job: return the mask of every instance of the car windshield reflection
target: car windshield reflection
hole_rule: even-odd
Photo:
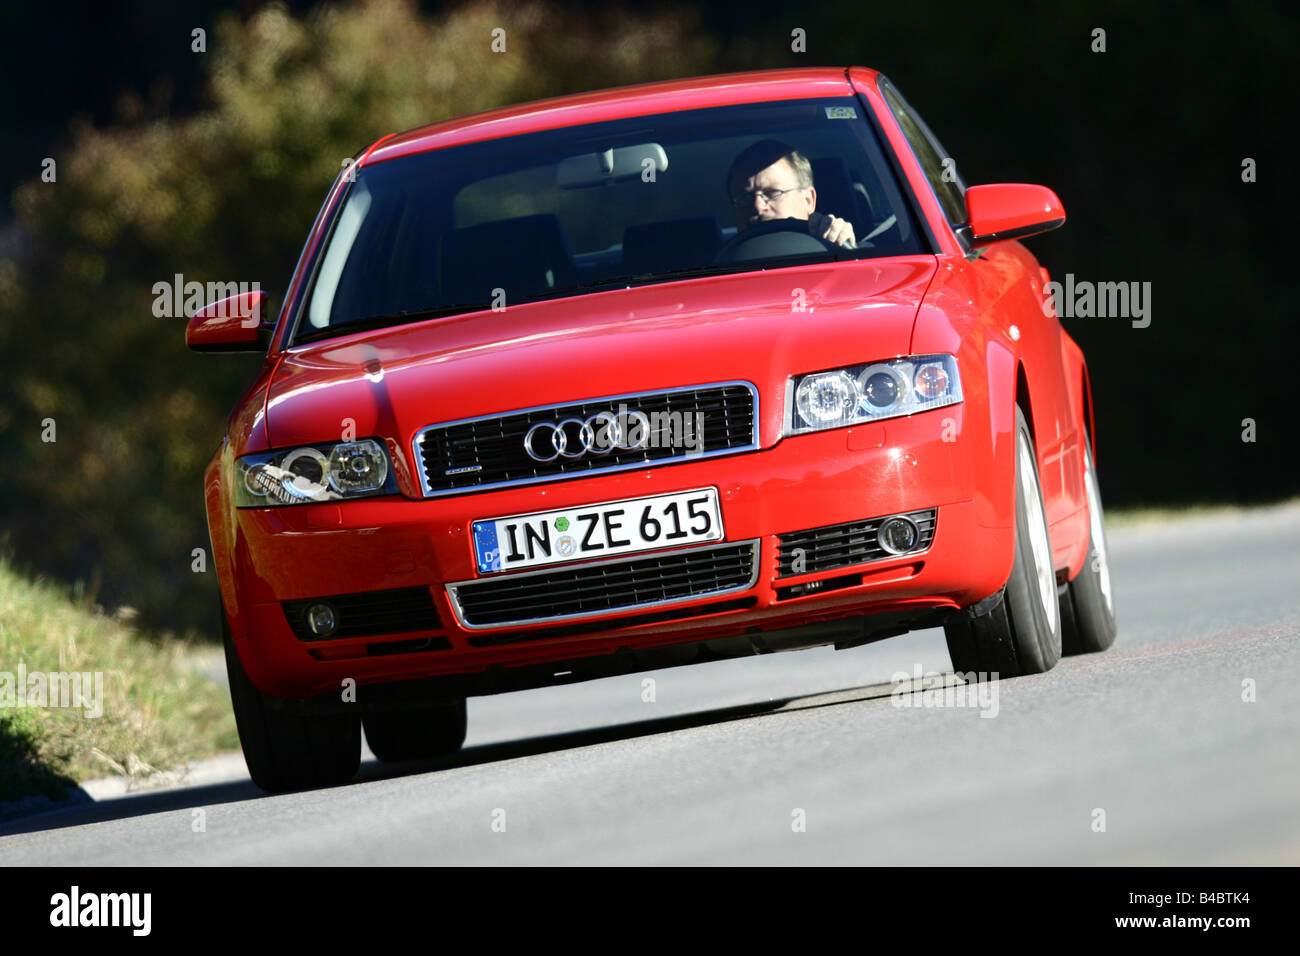
[[[360,167],[334,217],[327,244],[317,258],[294,341],[303,342],[391,324],[616,288],[791,265],[922,252],[923,244],[874,132],[853,97],[774,102],[678,112],[565,128],[419,153]]]

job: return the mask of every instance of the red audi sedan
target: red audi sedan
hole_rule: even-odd
[[[361,728],[381,761],[452,753],[464,743],[467,697],[745,655],[831,644],[844,649],[917,628],[944,627],[955,670],[977,679],[1045,672],[1065,653],[1104,650],[1116,633],[1095,462],[1091,388],[1083,355],[1045,304],[1048,274],[1018,239],[1061,226],[1066,213],[1051,189],[1026,184],[967,185],[929,128],[883,75],[857,67],[768,71],[639,85],[504,108],[385,137],[357,155],[329,190],[273,323],[260,291],[213,303],[190,319],[186,342],[196,350],[264,350],[265,364],[230,416],[226,438],[205,471],[206,509],[222,597],[226,652],[238,729],[253,780],[271,792],[347,781],[358,769]]]

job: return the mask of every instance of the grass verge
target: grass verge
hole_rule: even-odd
[[[57,800],[66,795],[69,783],[115,775],[137,779],[239,745],[227,691],[193,668],[188,640],[148,640],[127,621],[109,616],[79,599],[74,592],[39,579],[30,580],[0,555],[0,802],[41,794]],[[49,673],[82,675],[80,706],[68,706],[69,680],[50,680]]]

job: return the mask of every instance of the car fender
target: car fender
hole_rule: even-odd
[[[1086,435],[1092,449],[1094,467],[1096,467],[1096,441],[1090,380],[1084,355],[1080,347],[1062,329],[1061,336],[1062,365],[1065,371],[1070,413],[1075,434]],[[1085,481],[1086,463],[1080,442],[1079,454],[1074,456],[1069,470],[1070,492],[1087,508],[1086,485]],[[1081,536],[1068,561],[1068,575],[1071,580],[1082,568],[1087,558],[1089,539],[1086,533]]]
[[[1074,427],[1087,436],[1091,444],[1095,467],[1097,453],[1096,446],[1095,423],[1092,404],[1091,385],[1085,357],[1080,347],[1063,329],[1061,333],[1062,355],[1062,364],[1066,372],[1066,379],[1069,396],[1071,414],[1074,422]]]
[[[231,484],[236,456],[267,450],[267,431],[265,425],[265,405],[267,388],[277,363],[268,360],[260,374],[237,404],[228,421],[226,436],[205,469],[204,488],[205,508],[213,559],[222,599],[230,624],[232,635],[239,643],[248,629],[241,613],[244,602],[240,593],[240,582],[235,559],[238,547],[238,517]],[[247,567],[247,561],[237,566]]]
[[[947,353],[956,355],[963,393],[962,429],[956,440],[963,445],[957,459],[966,463],[964,479],[974,501],[979,524],[988,530],[987,540],[981,543],[981,559],[987,563],[990,577],[998,588],[1009,578],[1014,561],[1015,505],[1014,477],[1017,373],[1021,359],[1013,338],[981,317],[974,305],[978,300],[969,275],[952,257],[940,257],[938,270],[917,312],[910,348],[913,355]]]

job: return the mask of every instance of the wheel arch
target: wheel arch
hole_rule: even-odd
[[[1080,360],[1080,374],[1082,401],[1081,411],[1084,428],[1092,455],[1094,471],[1096,469],[1097,451],[1097,446],[1092,388],[1086,363]]]
[[[1024,368],[1023,360],[1018,358],[1016,370],[1015,404],[1021,409],[1025,416],[1031,435],[1035,443],[1035,451],[1038,446],[1038,438],[1035,426],[1032,404],[1027,378]]]

